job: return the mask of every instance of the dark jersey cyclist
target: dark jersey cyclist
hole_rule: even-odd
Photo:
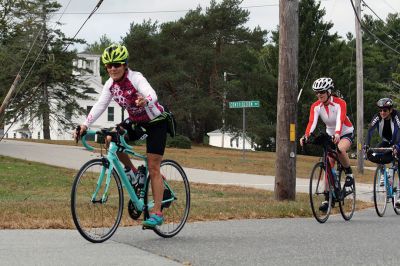
[[[110,77],[105,84],[98,100],[91,110],[87,117],[85,122],[81,125],[81,134],[104,112],[112,99],[127,110],[130,121],[145,128],[147,136],[146,143],[148,164],[154,198],[154,205],[150,218],[142,222],[146,227],[154,227],[162,224],[164,220],[161,210],[161,203],[163,196],[163,184],[160,172],[160,164],[165,150],[167,134],[167,121],[163,115],[164,107],[158,101],[156,93],[143,75],[139,72],[133,71],[127,67],[129,53],[125,46],[113,44],[105,49],[102,57],[102,61],[105,66]],[[125,166],[137,171],[130,160],[128,155],[124,153],[118,153],[118,157]],[[135,135],[131,123],[121,123],[123,127],[127,130],[130,138]]]
[[[389,147],[396,146],[395,153],[400,147],[400,120],[398,112],[393,107],[393,101],[389,98],[383,98],[377,101],[377,105],[379,112],[374,115],[369,125],[365,149],[367,151],[371,143],[371,139],[373,134],[375,130],[377,130],[382,141],[376,147]],[[380,181],[380,185],[383,186],[384,184],[383,175]],[[396,207],[400,207],[400,199],[396,201]]]
[[[332,89],[334,89],[334,84],[332,79],[327,77],[323,77],[314,81],[312,88],[316,95],[317,101],[312,104],[310,111],[309,121],[306,130],[305,134],[300,140],[300,145],[303,146],[304,141],[307,140],[310,135],[315,129],[319,118],[326,124],[326,131],[328,135],[332,136],[334,143],[338,145],[339,150],[343,152],[338,154],[338,158],[342,165],[343,165],[346,176],[345,186],[348,187],[353,184],[353,176],[349,158],[347,152],[349,150],[354,139],[354,129],[352,124],[346,114],[346,102],[342,99],[332,95]],[[324,201],[319,208],[322,211],[327,211],[328,207],[328,201]]]
[[[381,147],[389,147],[400,143],[400,134],[399,130],[400,126],[400,120],[398,112],[393,107],[393,101],[389,98],[381,98],[377,103],[377,107],[379,108],[379,112],[374,115],[369,125],[368,133],[366,143],[367,147],[370,147],[371,138],[375,130],[377,130],[382,141],[378,146]]]

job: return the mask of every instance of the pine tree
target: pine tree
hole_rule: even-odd
[[[18,120],[22,117],[29,115],[30,121],[40,121],[43,127],[43,135],[44,139],[50,139],[51,120],[60,125],[65,129],[70,129],[72,116],[85,112],[77,105],[77,99],[83,99],[88,98],[85,94],[89,89],[78,76],[72,73],[78,69],[71,63],[78,58],[76,50],[66,52],[65,47],[71,43],[83,43],[83,41],[66,38],[62,32],[49,24],[50,19],[61,7],[56,1],[38,0],[36,1],[23,1],[23,5],[14,6],[18,9],[19,18],[14,21],[19,27],[19,31],[14,33],[0,49],[0,63],[4,65],[11,66],[12,72],[0,75],[1,88],[9,86],[5,81],[10,80],[10,75],[15,76],[32,46],[32,50],[21,73],[23,81],[20,85],[16,99],[10,107],[7,116],[8,121]]]

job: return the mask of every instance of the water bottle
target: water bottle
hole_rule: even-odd
[[[339,188],[339,184],[336,172],[334,168],[332,168],[332,175],[334,179],[334,185],[337,190]]]
[[[136,185],[138,181],[138,177],[133,171],[130,167],[125,167],[125,172],[132,186]]]
[[[146,167],[143,165],[142,165],[138,167],[137,178],[138,176],[138,187],[143,188],[145,183],[146,177]]]

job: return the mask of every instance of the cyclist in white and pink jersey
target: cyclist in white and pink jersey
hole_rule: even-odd
[[[85,122],[81,126],[81,135],[91,126],[106,109],[113,98],[121,106],[126,109],[129,115],[129,122],[123,121],[120,125],[126,129],[130,140],[137,140],[137,131],[132,127],[140,128],[144,128],[147,136],[146,143],[148,164],[155,204],[150,216],[148,220],[143,221],[143,225],[150,227],[154,227],[162,224],[164,220],[161,210],[161,203],[163,196],[163,184],[160,172],[160,167],[166,144],[168,126],[163,106],[159,104],[156,93],[143,75],[139,72],[132,71],[127,65],[129,53],[125,46],[114,44],[106,48],[102,56],[102,60],[110,77],[106,82],[99,98],[88,115]],[[128,155],[124,153],[117,153],[119,158],[126,168],[131,169],[135,172],[137,172]]]
[[[354,140],[354,128],[346,114],[346,102],[342,99],[332,95],[332,89],[334,89],[333,79],[327,77],[323,77],[314,81],[312,88],[316,94],[318,100],[311,105],[309,120],[305,134],[300,140],[301,147],[315,129],[319,118],[326,124],[326,131],[333,139],[334,143],[338,145],[338,148],[341,152],[337,154],[340,161],[344,168],[346,176],[345,186],[351,186],[353,183],[353,179],[352,170],[350,166],[350,161],[347,152],[350,148]],[[320,211],[328,210],[328,202],[324,201],[320,207]]]

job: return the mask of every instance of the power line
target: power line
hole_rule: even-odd
[[[14,100],[17,96],[20,89],[27,79],[36,63],[47,44],[50,39],[50,37],[49,35],[42,47],[34,61],[24,79],[12,100],[10,104],[12,104]],[[94,13],[100,6],[102,4],[103,0],[99,0],[98,4],[96,6],[82,25],[76,33],[73,38],[74,39],[85,24],[90,18]],[[58,21],[59,22],[64,14],[69,5],[72,0],[69,0],[69,1],[66,7],[60,17]],[[14,121],[7,130],[8,133],[8,131],[16,120],[14,120]],[[64,50],[65,51],[66,51],[70,44],[68,44]],[[40,34],[40,30],[38,34],[39,35]],[[3,117],[5,118],[5,114]],[[24,64],[26,61],[25,59]],[[3,120],[2,118],[0,121],[0,123],[2,119]],[[35,41],[37,39],[36,37]],[[2,140],[1,138],[0,141]]]
[[[72,39],[76,39],[75,38],[86,23],[91,17],[98,9],[102,3],[103,1],[104,0],[99,0],[98,4],[95,7],[87,18],[81,26],[76,33],[72,38]],[[70,44],[70,43],[65,47],[64,51],[66,51]]]
[[[385,0],[382,1],[385,2],[387,6],[391,8],[394,12],[398,12],[398,10],[397,10],[392,6]]]
[[[327,28],[329,24],[329,22],[327,22],[324,29],[323,34],[322,34],[318,44],[317,48],[315,52],[311,63],[305,78],[304,80],[301,88],[297,98],[297,102],[299,102],[302,92],[307,81],[313,65],[314,63],[318,52],[323,39],[325,36],[327,32]],[[332,8],[333,10],[336,4],[336,1],[334,1],[332,5]]]
[[[175,13],[188,12],[194,9],[179,9],[177,10],[163,10],[143,11],[124,11],[102,12],[98,12],[93,15],[105,15],[124,14],[144,14],[165,13]],[[245,9],[258,8],[268,7],[275,6],[279,6],[279,4],[267,4],[263,5],[258,5],[246,6],[240,7]],[[91,14],[93,13],[87,12],[68,12],[64,14],[67,15],[84,15]],[[53,13],[56,14],[58,13]]]
[[[373,9],[369,7],[367,3],[363,0],[360,0],[363,2],[364,6],[366,6],[373,14],[385,24],[387,24],[383,19],[379,17]],[[377,28],[380,30],[385,33],[385,35],[395,42],[399,45],[400,45],[400,43],[398,42],[389,35],[386,31],[381,28]],[[399,34],[395,29],[392,28],[391,30],[396,33],[396,34],[400,36],[400,32]]]
[[[21,84],[17,87],[16,91],[9,104],[10,105],[12,105],[20,90],[30,74],[40,55],[50,38],[50,36],[49,36],[46,41],[43,45],[40,51],[25,77]],[[23,68],[39,36],[43,29],[44,25],[44,23],[43,23],[34,40],[27,55],[26,56],[17,75],[18,76],[20,76]],[[69,0],[69,1],[64,9],[64,11],[59,18],[58,21],[59,22],[70,4],[70,2],[73,0]],[[5,113],[0,119],[0,124],[2,123],[5,118]]]
[[[352,0],[350,0],[352,7],[356,17],[362,28],[365,31],[372,36],[378,41],[388,48],[389,49],[394,52],[400,55],[400,52],[395,49],[382,40],[377,36],[373,33],[364,25],[363,24],[357,13],[356,9]]]

